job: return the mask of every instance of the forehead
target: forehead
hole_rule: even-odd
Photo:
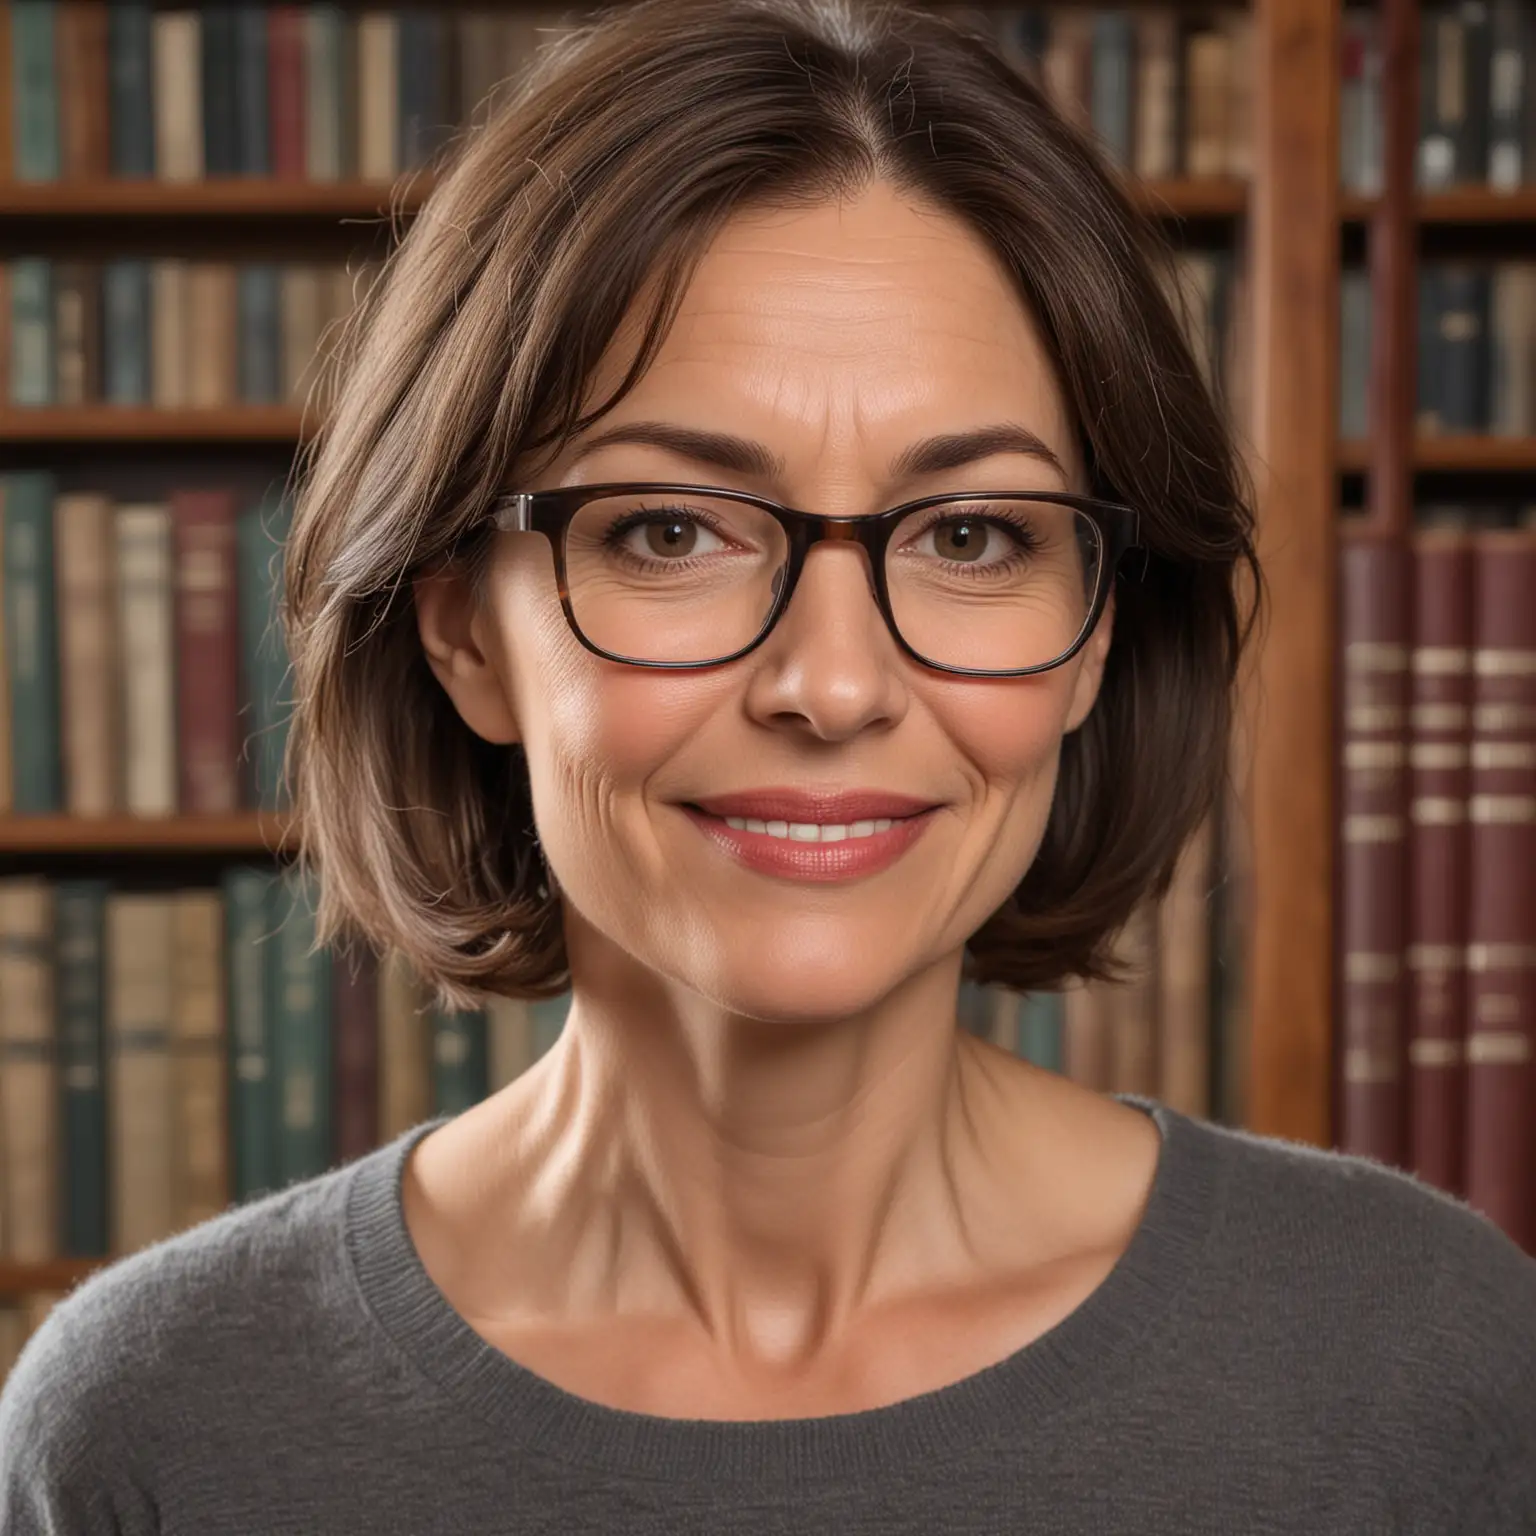
[[[908,440],[1005,421],[1018,421],[1046,439],[1076,476],[1075,443],[1047,349],[1016,283],[980,237],[958,219],[878,182],[854,196],[800,207],[746,210],[730,219],[701,257],[652,366],[603,423],[681,413],[692,425],[759,436],[790,458],[857,440],[874,454],[893,457]],[[638,341],[639,305],[597,369],[588,400],[596,403],[618,383]]]

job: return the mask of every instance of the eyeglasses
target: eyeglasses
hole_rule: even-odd
[[[855,543],[866,551],[875,601],[898,645],[918,662],[946,673],[1018,677],[1059,667],[1080,649],[1100,617],[1115,569],[1137,541],[1138,515],[1128,507],[1066,493],[948,494],[909,502],[879,514],[843,519],[798,511],[747,493],[692,485],[624,483],[573,487],[499,496],[488,516],[501,531],[534,531],[550,540],[562,610],[579,642],[600,657],[635,666],[681,669],[716,665],[740,658],[762,643],[791,600],[810,548],[819,541]]]

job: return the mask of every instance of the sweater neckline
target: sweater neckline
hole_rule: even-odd
[[[453,1308],[420,1261],[405,1221],[401,1185],[410,1151],[448,1117],[425,1121],[353,1165],[346,1202],[345,1241],[354,1275],[367,1308],[398,1350],[458,1408],[488,1428],[499,1443],[576,1465],[649,1480],[705,1478],[762,1484],[879,1475],[931,1458],[955,1456],[1043,1418],[1064,1416],[1149,1368],[1151,1355],[1171,1346],[1175,1309],[1191,1287],[1216,1210],[1218,1161],[1205,1143],[1210,1129],[1159,1102],[1139,1095],[1115,1094],[1114,1098],[1153,1117],[1161,1136],[1159,1159],[1143,1217],[1126,1249],[1103,1282],[1064,1320],[1014,1353],[956,1382],[886,1406],[816,1418],[740,1421],[669,1418],[613,1408],[570,1393],[487,1344]]]

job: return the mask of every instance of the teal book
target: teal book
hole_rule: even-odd
[[[238,365],[239,395],[242,402],[250,404],[271,404],[281,402],[283,390],[280,349],[280,272],[275,265],[259,263],[241,266],[238,272]]]
[[[315,892],[311,880],[291,868],[280,876],[276,897],[276,931],[271,945],[272,981],[274,1001],[273,1058],[277,1122],[277,1160],[281,1186],[321,1174],[332,1166],[331,958],[328,951],[315,949]]]
[[[105,398],[109,403],[123,405],[146,405],[151,399],[151,369],[150,265],[146,260],[126,259],[107,262],[103,270],[103,337]]]
[[[5,662],[8,674],[14,810],[19,814],[50,814],[63,810],[53,531],[54,477],[47,472],[18,472],[5,476],[1,612],[5,623]]]
[[[9,263],[10,311],[10,404],[20,406],[45,406],[54,402],[54,311],[51,262],[42,258],[16,258]]]
[[[105,1082],[105,915],[108,885],[103,879],[60,880],[54,888],[56,1007],[60,1068],[60,1109],[61,1239],[65,1256],[86,1258],[108,1255],[110,1241],[107,1172],[107,1116]]]
[[[334,181],[342,179],[346,168],[345,149],[347,134],[343,62],[345,32],[341,7],[331,3],[314,3],[306,11],[305,54],[305,173],[310,181]]]
[[[59,180],[61,172],[61,143],[55,45],[56,6],[53,0],[12,0],[11,11],[14,176],[20,182],[49,182]]]
[[[456,1115],[478,1103],[486,1097],[489,1089],[487,1040],[489,1023],[483,1010],[453,1011],[438,1008],[433,1013],[434,1115]]]
[[[153,178],[155,171],[155,140],[152,88],[152,8],[147,0],[114,0],[107,8],[108,28],[109,155],[112,175],[127,178]]]
[[[1063,1071],[1063,1048],[1064,1002],[1061,994],[1053,992],[1033,992],[1021,999],[1018,1023],[1018,1054],[1040,1068],[1059,1073]]]
[[[255,804],[264,809],[279,809],[284,803],[282,770],[291,705],[289,699],[287,654],[278,618],[282,589],[282,553],[293,513],[290,500],[275,491],[243,509],[237,523],[237,607],[240,638],[246,760],[251,764],[251,793]]]
[[[236,142],[236,173],[248,176],[265,176],[272,173],[269,116],[268,21],[265,4],[242,3],[236,7],[235,20],[234,77]]]
[[[571,1000],[570,993],[554,998],[530,1002],[529,1009],[532,1026],[534,1059],[538,1059],[554,1046],[563,1031],[570,1010]]]
[[[1114,162],[1122,168],[1130,167],[1132,154],[1132,120],[1134,57],[1134,22],[1129,12],[1122,10],[1095,11],[1092,22],[1090,115],[1094,131]]]
[[[226,916],[226,963],[229,1053],[229,1147],[233,1197],[238,1202],[253,1199],[280,1187],[277,1153],[277,1116],[273,1092],[272,1035],[274,1010],[271,955],[278,877],[271,869],[235,866],[224,873],[221,884]]]

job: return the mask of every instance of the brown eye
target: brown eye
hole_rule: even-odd
[[[938,524],[933,530],[935,551],[942,559],[966,562],[975,561],[986,552],[988,529],[984,522],[967,520],[952,520]]]
[[[645,538],[648,551],[659,556],[685,556],[692,553],[697,542],[698,527],[695,523],[680,519],[645,524]]]

